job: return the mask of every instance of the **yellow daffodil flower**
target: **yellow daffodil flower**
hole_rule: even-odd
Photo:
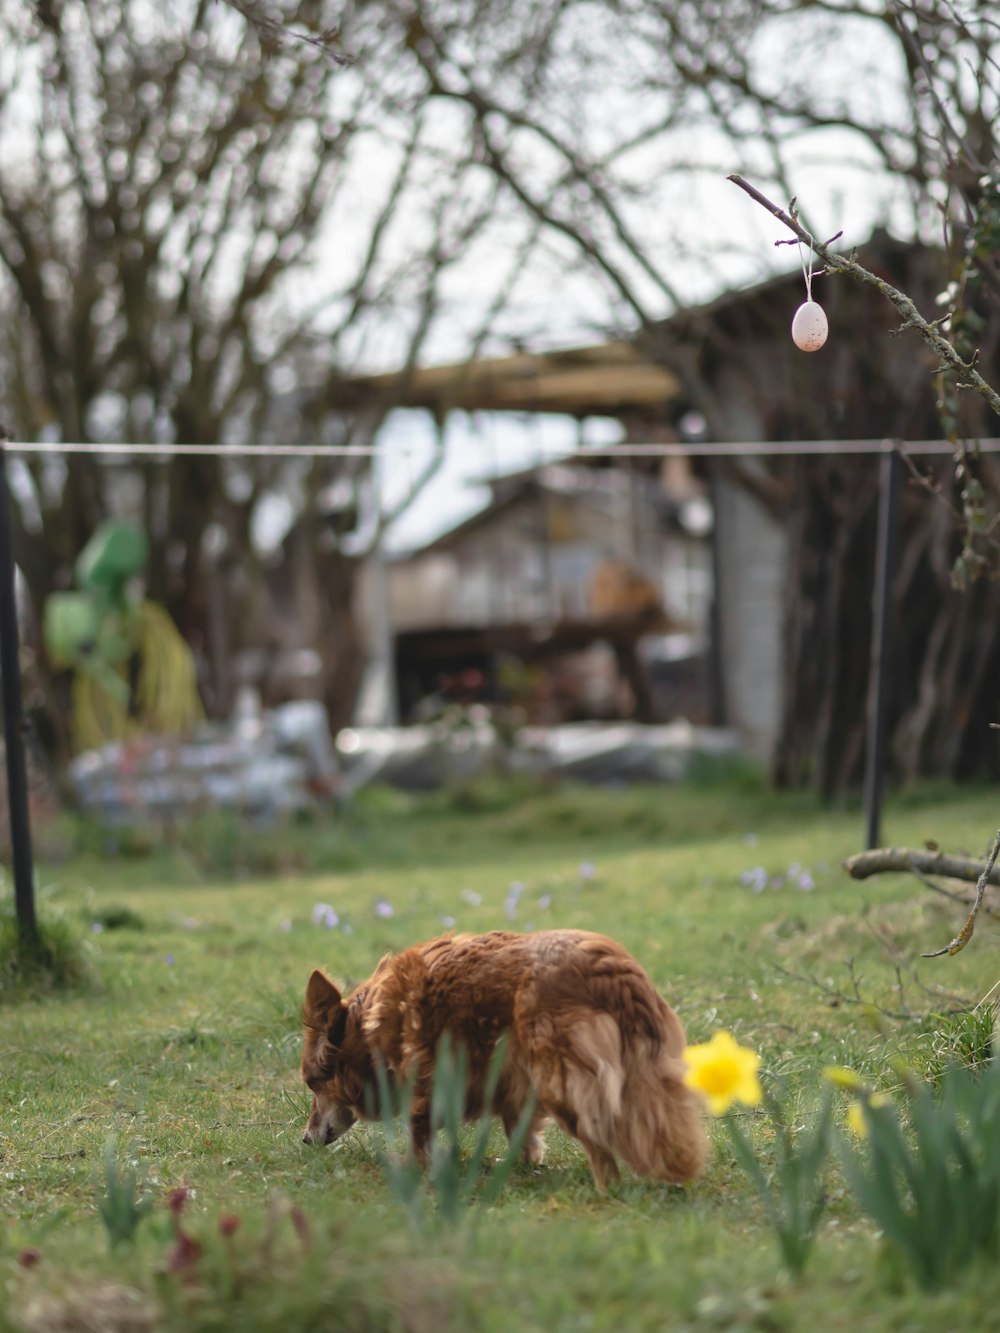
[[[832,1085],[842,1090],[857,1093],[864,1091],[866,1085],[860,1076],[852,1070],[841,1066],[826,1066],[822,1072],[823,1078]]]
[[[846,1118],[848,1128],[859,1138],[866,1138],[868,1134],[868,1126],[862,1099],[854,1098],[848,1108]],[[891,1097],[885,1093],[875,1093],[868,1100],[868,1105],[873,1108],[885,1107],[891,1104]]]
[[[846,1115],[847,1128],[858,1138],[867,1138],[868,1130],[867,1122],[865,1117],[863,1104],[859,1099],[854,1099],[849,1104]]]
[[[755,1106],[762,1101],[762,1091],[757,1072],[760,1064],[759,1056],[751,1050],[739,1046],[730,1033],[718,1030],[709,1042],[686,1047],[683,1057],[687,1070],[683,1078],[686,1085],[706,1098],[709,1111],[714,1115],[722,1115],[736,1102]]]

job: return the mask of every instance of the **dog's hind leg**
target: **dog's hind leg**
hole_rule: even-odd
[[[540,1165],[544,1160],[546,1149],[544,1130],[551,1118],[543,1111],[537,1109],[531,1119],[521,1152],[525,1160],[534,1165]],[[524,1109],[515,1110],[508,1107],[500,1114],[505,1134],[510,1142],[515,1133]]]

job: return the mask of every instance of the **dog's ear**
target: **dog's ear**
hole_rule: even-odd
[[[321,1031],[327,1031],[338,1016],[338,1011],[342,1011],[341,994],[332,981],[320,969],[315,969],[308,980],[302,1017],[307,1025]]]
[[[377,965],[372,975],[371,981],[375,981],[381,978],[386,971],[393,960],[393,953],[390,951],[384,954]]]
[[[342,1004],[331,1014],[326,1035],[327,1044],[332,1049],[340,1048],[343,1044],[347,1024],[348,1012],[347,1007]]]

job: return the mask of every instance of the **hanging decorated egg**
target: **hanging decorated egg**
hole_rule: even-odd
[[[793,340],[798,348],[807,352],[817,351],[825,344],[828,334],[828,322],[824,311],[818,303],[808,300],[797,309],[792,322],[791,331]]]

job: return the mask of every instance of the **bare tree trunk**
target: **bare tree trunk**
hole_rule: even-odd
[[[359,564],[354,558],[335,552],[324,554],[320,565],[323,625],[320,632],[319,647],[323,665],[323,698],[328,712],[331,729],[334,733],[352,721],[366,662],[366,651],[364,637],[355,612],[355,597]]]

